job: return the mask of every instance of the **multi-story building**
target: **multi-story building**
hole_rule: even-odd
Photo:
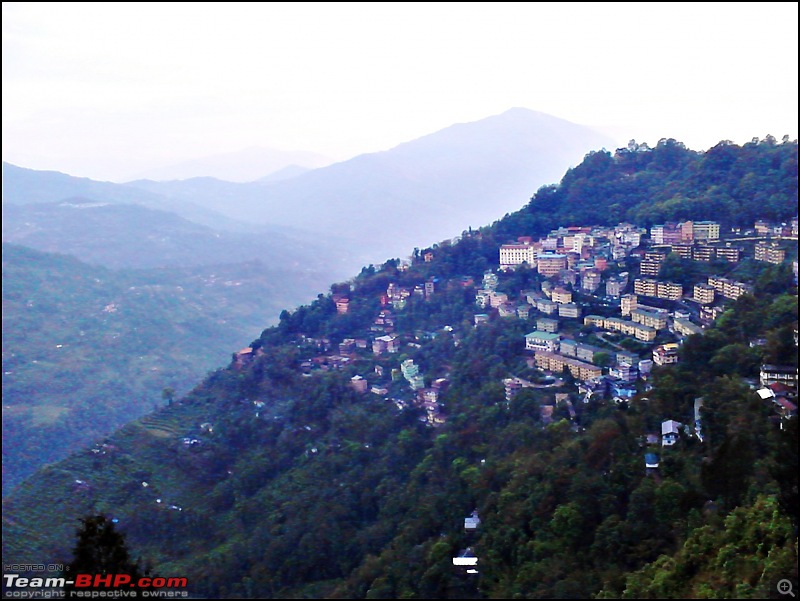
[[[675,318],[673,321],[673,325],[675,333],[685,336],[702,333],[703,329],[687,319]]]
[[[551,300],[546,298],[536,299],[536,307],[538,311],[545,314],[550,315],[554,314],[558,312],[558,304]]]
[[[667,318],[666,314],[642,309],[637,309],[631,312],[631,321],[642,324],[658,330],[667,328]]]
[[[577,304],[573,303],[564,303],[558,305],[558,313],[559,317],[566,318],[578,319],[580,316],[580,309]]]
[[[657,280],[650,278],[636,278],[634,281],[634,293],[637,295],[655,297],[657,296],[657,287],[658,283]]]
[[[659,253],[651,253],[646,254],[640,264],[640,273],[643,275],[656,276],[658,275],[662,264],[667,254]]]
[[[551,319],[542,317],[536,320],[536,325],[537,331],[542,332],[557,333],[559,326],[558,320]]]
[[[697,244],[692,247],[692,254],[691,256],[692,260],[702,262],[709,262],[713,259],[715,255],[715,251],[714,247],[703,244]]]
[[[764,220],[757,220],[754,225],[754,228],[757,236],[761,236],[764,237],[768,235],[771,231],[771,227],[770,223]]]
[[[735,300],[741,296],[752,291],[752,287],[746,284],[718,276],[709,276],[708,280],[708,284],[714,288],[721,296]]]
[[[715,291],[714,287],[707,284],[698,283],[694,286],[693,293],[694,300],[700,304],[705,305],[713,303],[715,298]]]
[[[615,276],[611,276],[606,282],[606,295],[615,298],[620,297],[623,289],[623,281],[619,278]]]
[[[658,281],[656,288],[656,297],[671,300],[679,300],[683,294],[683,290],[681,285],[673,282],[666,282]]]
[[[567,258],[565,254],[551,253],[540,253],[537,257],[537,272],[546,277],[551,277],[558,274],[563,269],[567,269]]]
[[[726,261],[730,263],[738,263],[741,259],[743,251],[742,248],[733,246],[729,242],[723,247],[716,247],[715,252],[717,260],[718,259]]]
[[[755,260],[762,261],[774,264],[780,264],[786,259],[786,251],[780,247],[777,242],[758,241],[755,246]]]
[[[653,363],[660,366],[677,363],[679,362],[678,353],[679,344],[675,343],[667,343],[669,344],[659,345],[654,348],[652,352],[653,358]]]
[[[653,244],[672,244],[680,242],[682,230],[680,225],[673,223],[668,223],[661,225],[655,225],[651,227],[650,234]]]
[[[607,330],[618,331],[626,335],[633,336],[637,339],[642,341],[649,342],[655,339],[657,332],[654,328],[635,322],[612,317],[605,317],[603,327]]]
[[[622,317],[630,315],[631,311],[638,307],[638,298],[636,294],[628,294],[620,297],[620,305],[621,313]]]
[[[763,364],[760,369],[760,382],[762,386],[768,386],[775,383],[780,383],[792,388],[796,391],[798,383],[798,368],[794,366]]]
[[[554,288],[552,292],[552,301],[559,304],[564,303],[568,303],[572,302],[572,293],[568,290],[559,286]]]
[[[512,270],[526,262],[533,269],[536,265],[536,255],[538,251],[536,246],[528,244],[502,244],[499,250],[499,257],[500,269],[505,270]]]
[[[534,331],[524,336],[526,338],[526,350],[539,350],[551,352],[556,352],[559,347],[560,336],[556,333]]]
[[[601,284],[601,276],[600,272],[592,269],[583,272],[581,280],[581,288],[590,292],[595,292]]]
[[[561,373],[566,367],[574,377],[580,380],[587,380],[602,377],[602,368],[552,352],[542,351],[536,351],[535,356],[535,360],[537,367],[544,370],[548,370],[554,373]]]
[[[718,240],[720,236],[720,227],[719,223],[712,221],[695,221],[693,224],[693,236],[694,240],[702,240],[711,241]]]
[[[692,256],[693,244],[689,243],[680,243],[672,246],[672,251],[676,254],[682,259],[691,260]]]
[[[681,242],[687,242],[691,243],[694,239],[693,222],[691,221],[685,221],[680,224],[681,230]]]
[[[604,328],[604,323],[605,317],[598,315],[588,315],[584,317],[584,325],[595,326],[595,327]]]

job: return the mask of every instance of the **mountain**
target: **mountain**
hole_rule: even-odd
[[[669,268],[691,286],[715,275],[748,284],[748,293],[714,302],[721,316],[689,336],[662,326],[651,343],[595,326],[597,315],[618,316],[616,306],[569,283],[566,275],[547,277],[523,265],[513,271],[498,270],[498,246],[524,235],[569,245],[575,230],[550,231],[554,224],[590,227],[593,258],[605,258],[613,248],[627,256],[604,262],[603,278],[639,267],[638,254],[618,243],[617,233],[635,231],[638,223],[615,225],[633,215],[653,220],[713,209],[731,223],[763,210],[782,222],[797,216],[797,142],[775,145],[771,141],[693,152],[671,139],[655,147],[591,153],[555,186],[541,188],[521,210],[414,257],[407,269],[394,260],[367,267],[307,305],[282,312],[279,321],[178,400],[32,476],[4,499],[3,563],[38,564],[68,560],[78,518],[103,514],[125,534],[132,556],[152,562],[159,576],[187,578],[191,595],[214,598],[694,598],[708,596],[763,598],[774,595],[776,581],[797,579],[797,419],[790,408],[755,391],[761,364],[783,365],[796,374],[797,283],[789,261],[774,265],[748,257],[737,263],[671,258]],[[526,301],[531,294],[545,296],[546,283],[565,287],[589,321],[559,315],[557,338],[588,345],[589,356],[549,375],[539,368],[552,354],[526,351],[526,338],[542,316]],[[530,313],[508,312],[508,306],[477,308],[481,281]],[[621,354],[617,374],[635,365],[650,373],[627,384],[600,365]],[[678,363],[652,366],[653,345],[676,344]],[[792,261],[797,259],[796,235],[776,242]],[[603,378],[584,380],[578,370],[603,371]],[[762,207],[762,188],[773,202]]]
[[[311,234],[290,229],[264,225],[247,232],[211,228],[185,219],[174,213],[144,207],[139,205],[92,201],[85,198],[69,198],[58,202],[20,205],[3,203],[2,241],[47,251],[73,255],[86,262],[113,268],[183,267],[223,263],[234,263],[256,259],[283,271],[293,271],[306,277],[313,274],[330,278],[332,274],[344,274],[339,262],[349,265],[347,252],[340,247],[335,237],[314,236],[316,245],[307,244]],[[335,258],[325,249],[340,249]]]
[[[2,166],[3,186],[2,202],[4,212],[7,205],[47,204],[72,198],[80,198],[100,203],[133,204],[157,210],[173,212],[202,225],[213,227],[237,230],[246,229],[245,226],[188,200],[175,201],[164,196],[126,185],[81,178],[54,171],[42,171],[28,169],[4,162]]]
[[[331,164],[333,160],[320,154],[304,151],[287,151],[261,147],[250,147],[243,150],[194,159],[140,173],[133,179],[149,179],[158,181],[181,180],[206,176],[233,182],[251,182],[271,175],[288,168],[314,169]]]
[[[202,377],[229,358],[232,351],[244,346],[267,323],[276,322],[281,309],[306,301],[325,288],[318,274],[306,273],[291,266],[269,265],[252,256],[246,263],[185,268],[115,271],[78,262],[75,258],[3,243],[3,490],[7,491],[41,466],[58,459],[163,404],[162,389],[171,388],[183,395]]]
[[[318,232],[334,232],[347,239],[351,249],[365,258],[365,262],[380,262],[390,256],[403,257],[411,247],[436,243],[488,222],[505,213],[518,209],[540,186],[556,182],[566,169],[579,163],[588,152],[613,144],[609,139],[587,128],[541,113],[519,108],[472,123],[458,124],[384,152],[361,155],[350,160],[307,172],[284,181],[237,184],[198,182],[129,182],[134,186],[175,199],[190,201],[237,220],[290,226]]]

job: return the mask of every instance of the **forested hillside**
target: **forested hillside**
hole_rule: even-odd
[[[541,188],[523,209],[489,226],[414,252],[409,264],[394,259],[366,268],[305,307],[282,312],[280,320],[181,399],[33,476],[4,501],[3,562],[46,563],[68,560],[78,518],[99,513],[117,520],[133,551],[165,576],[188,576],[191,593],[206,597],[453,598],[727,597],[758,598],[772,595],[780,578],[797,581],[797,418],[757,392],[760,366],[771,363],[797,369],[797,283],[789,259],[773,265],[748,258],[735,265],[715,261],[682,273],[692,285],[708,275],[747,280],[749,292],[720,306],[720,317],[699,333],[683,335],[661,328],[653,344],[675,344],[678,363],[657,366],[625,396],[590,386],[567,371],[547,375],[533,364],[525,340],[537,319],[475,307],[481,282],[523,305],[531,290],[545,290],[545,277],[524,265],[515,271],[498,272],[498,245],[521,236],[542,236],[555,226],[633,224],[646,226],[670,219],[715,219],[727,227],[751,227],[756,218],[788,222],[797,212],[797,142],[767,139],[740,147],[724,142],[703,154],[666,139],[652,149],[633,144],[614,153],[591,153],[556,186]],[[575,342],[590,340],[607,357],[623,351],[646,360],[653,346],[622,336],[608,336],[583,321],[565,319],[562,332]],[[638,266],[634,254],[610,268],[615,275]],[[608,307],[576,290],[571,291],[592,311]],[[796,238],[782,241],[796,261]],[[678,423],[667,444],[663,424]],[[509,393],[514,377],[526,385]]]
[[[255,260],[245,264],[135,271],[115,271],[85,264],[72,258],[3,243],[3,494],[41,466],[62,458],[129,421],[164,405],[170,397],[182,396],[204,376],[225,361],[234,347],[246,345],[256,324],[277,320],[278,312],[297,297],[299,282],[314,291],[314,275],[292,274],[293,286],[285,286],[281,268],[267,267]]]

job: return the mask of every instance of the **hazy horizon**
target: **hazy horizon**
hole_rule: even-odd
[[[364,153],[382,151],[458,123],[473,122],[520,106],[591,128],[624,143],[631,139],[654,145],[661,138],[673,138],[702,151],[725,139],[739,144],[768,135],[797,137],[797,3],[744,3],[721,6],[716,3],[410,3],[266,3],[206,3],[189,6],[177,3],[3,3],[3,160],[24,167],[122,183],[158,168],[255,147],[315,153],[339,162]]]

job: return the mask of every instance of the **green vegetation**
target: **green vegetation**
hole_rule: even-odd
[[[168,402],[163,389],[172,388],[172,396],[187,393],[196,382],[228,358],[232,348],[240,348],[298,294],[297,288],[283,287],[277,272],[257,263],[186,269],[116,271],[87,265],[67,256],[44,253],[3,243],[3,494],[44,464],[56,461],[112,432],[115,428]]]
[[[571,376],[551,388],[527,388],[508,402],[501,379],[529,372],[523,348],[527,321],[493,314],[485,325],[473,326],[475,289],[462,276],[478,281],[484,270],[496,265],[498,239],[543,234],[551,225],[616,221],[642,210],[649,190],[660,211],[682,203],[658,200],[686,186],[748,178],[747,169],[735,159],[739,152],[773,166],[774,182],[753,167],[765,190],[793,190],[790,208],[773,201],[774,218],[792,217],[797,205],[796,172],[785,174],[780,166],[798,153],[796,144],[766,141],[741,149],[726,144],[709,152],[714,161],[668,140],[653,150],[634,148],[611,155],[592,154],[556,188],[541,190],[525,209],[485,229],[435,247],[429,263],[419,251],[406,271],[395,261],[369,267],[305,307],[281,313],[280,322],[252,342],[253,355],[212,373],[188,394],[118,431],[103,443],[39,471],[4,500],[3,562],[52,562],[68,555],[76,519],[90,514],[116,518],[133,555],[145,558],[164,576],[188,576],[191,592],[204,597],[331,598],[417,598],[764,597],[778,578],[797,578],[797,418],[784,419],[749,386],[761,361],[796,365],[797,288],[782,266],[751,266],[755,293],[738,298],[712,328],[683,342],[679,364],[654,368],[648,390],[619,405],[600,394],[584,404]],[[438,277],[433,297],[410,295],[404,308],[391,310],[400,351],[378,355],[357,346],[336,363],[339,342],[383,334],[373,329],[389,284],[412,288]],[[398,367],[411,358],[428,386],[446,377],[437,397],[447,422],[432,428]],[[660,434],[664,419],[684,423],[674,447],[648,443],[647,434]],[[500,276],[499,289],[516,295],[537,277],[523,270]],[[452,560],[469,546],[479,558],[477,576],[455,567]],[[389,389],[389,395],[356,392],[350,382],[356,374]],[[650,182],[634,203],[627,182],[639,178]],[[702,441],[694,431],[695,400],[702,397]],[[465,532],[464,518],[477,509],[482,522],[475,532]],[[350,309],[339,315],[332,294],[348,294]],[[702,197],[688,197],[696,220],[705,216]],[[658,454],[659,468],[645,469],[645,452]],[[604,174],[624,168],[625,175],[604,180]],[[750,347],[756,337],[768,343]]]

